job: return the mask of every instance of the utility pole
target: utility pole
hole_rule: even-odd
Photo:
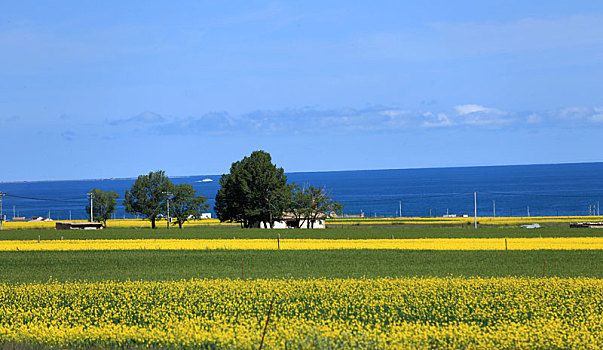
[[[496,211],[495,200],[493,200],[493,217],[496,217]]]
[[[476,230],[477,228],[477,192],[474,192],[474,226]]]
[[[597,201],[597,216],[600,216],[599,205],[599,201]]]
[[[93,205],[94,193],[91,192],[87,194],[90,198],[90,222],[93,222]]]
[[[530,208],[531,207],[527,206],[527,216],[530,217]]]
[[[170,192],[161,192],[166,195],[167,199],[167,229],[170,229],[170,217],[169,204],[170,196],[172,196],[174,195]]]
[[[2,198],[7,194],[3,192],[0,192],[0,230],[4,229],[3,228],[3,224],[4,218],[2,211]]]
[[[402,217],[402,203],[403,202],[399,201],[399,216]]]

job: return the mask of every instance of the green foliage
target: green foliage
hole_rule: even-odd
[[[188,184],[181,184],[177,185],[174,185],[170,190],[173,196],[170,200],[170,215],[175,219],[181,230],[183,224],[190,219],[197,219],[201,218],[201,214],[205,211],[209,210],[209,206],[206,202],[206,198],[203,196],[196,196],[196,193],[192,185]]]
[[[288,206],[291,198],[291,186],[287,184],[287,179],[282,168],[277,168],[271,161],[271,156],[263,151],[255,151],[249,156],[232,164],[229,174],[224,174],[220,179],[221,187],[216,196],[216,203],[214,209],[220,221],[229,221],[240,222],[243,227],[252,227],[262,222],[269,223],[272,227],[276,220],[281,219],[285,210]]]
[[[174,185],[172,183],[166,175],[164,171],[151,172],[147,175],[140,175],[129,191],[127,189],[123,203],[127,212],[131,214],[141,215],[150,220],[153,228],[156,227],[155,223],[158,216],[166,211],[166,201],[167,197],[165,193]]]
[[[603,230],[595,228],[569,229],[565,226],[552,226],[534,230],[528,230],[515,227],[492,227],[484,226],[477,229],[467,225],[447,226],[390,225],[376,226],[353,226],[345,225],[341,226],[328,224],[327,229],[321,230],[282,230],[278,232],[282,239],[392,239],[443,238],[499,238],[512,237],[516,238],[563,237],[603,237]],[[57,231],[53,229],[30,229],[4,230],[0,236],[0,240],[37,240],[39,236],[43,240],[57,240],[62,236],[66,239],[220,239],[228,238],[245,239],[266,239],[275,238],[275,232],[269,230],[255,229],[241,229],[237,227],[226,227],[186,226],[181,230],[168,230],[161,228],[156,230],[132,228],[111,228],[104,230],[77,230]]]
[[[90,192],[93,197],[92,204],[93,202],[93,217],[92,221],[103,222],[103,226],[106,227],[107,225],[107,220],[111,218],[112,214],[116,211],[117,199],[119,196],[115,191],[109,191],[105,192],[100,189],[94,189],[90,191]],[[88,219],[90,219],[89,212],[90,214],[90,206],[89,203],[86,207],[86,213],[88,213]]]
[[[291,203],[289,210],[295,218],[298,223],[298,227],[309,225],[312,229],[316,220],[324,220],[330,213],[334,212],[340,214],[343,209],[343,205],[333,201],[325,189],[321,188],[309,187],[301,190],[299,186],[294,186]]]

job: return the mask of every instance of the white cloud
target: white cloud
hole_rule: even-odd
[[[148,111],[146,111],[134,116],[129,118],[125,118],[114,120],[109,122],[109,124],[114,125],[118,125],[128,123],[156,124],[157,123],[163,122],[166,120],[162,116],[156,113]]]
[[[146,111],[133,118],[133,120],[144,122],[151,122],[149,123],[159,122],[163,120],[163,118],[159,115],[155,113],[147,111]]]
[[[381,112],[382,115],[384,115],[388,116],[393,119],[394,118],[400,117],[403,116],[409,112],[404,110],[398,110],[392,109],[390,110],[386,110]]]
[[[495,127],[499,127],[513,123],[512,119],[508,118],[502,118],[497,115],[481,114],[472,114],[463,119],[463,124],[476,126]]]
[[[443,127],[452,126],[453,124],[449,117],[445,114],[443,113],[439,113],[436,115],[430,112],[423,113],[423,117],[428,119],[428,121],[425,121],[422,125],[425,127]]]
[[[603,122],[603,107],[596,107],[592,110],[596,113],[592,115],[588,118],[592,121],[598,123]]]
[[[474,113],[488,113],[501,115],[506,113],[494,108],[490,108],[475,104],[466,104],[464,105],[459,105],[455,106],[455,109],[459,115],[466,115]]]
[[[590,123],[595,123],[597,124],[603,122],[603,107],[570,107],[558,110],[550,111],[549,112],[551,119],[556,120],[559,124],[563,124],[569,126],[576,126],[587,125]]]
[[[123,130],[151,131],[158,134],[173,135],[201,135],[205,134],[218,135],[237,133],[269,136],[274,135],[309,134],[349,134],[369,132],[396,132],[433,129],[471,128],[482,129],[501,129],[511,127],[524,127],[569,128],[592,127],[603,124],[603,107],[576,107],[545,111],[510,112],[477,104],[455,105],[448,110],[433,111],[429,110],[409,110],[385,106],[373,106],[362,108],[321,109],[314,107],[293,108],[278,110],[260,110],[236,116],[223,112],[206,113],[199,116],[179,117],[163,117],[153,112],[145,112],[133,117],[112,121],[109,125],[124,125]]]
[[[455,109],[460,118],[459,123],[466,125],[488,127],[490,128],[495,127],[501,127],[512,122],[512,118],[509,118],[508,113],[495,108],[491,108],[476,104],[467,104],[463,105],[459,105],[455,106]]]
[[[543,117],[538,114],[534,113],[532,113],[526,117],[526,122],[530,124],[535,124],[539,123],[543,121]]]
[[[568,107],[570,108],[565,108],[555,112],[552,113],[556,114],[560,119],[571,120],[578,120],[583,119],[589,115],[589,109],[584,107]]]

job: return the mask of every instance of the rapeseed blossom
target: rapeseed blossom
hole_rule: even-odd
[[[55,221],[35,221],[31,222],[25,221],[8,221],[4,223],[4,229],[54,229],[57,221],[60,222],[64,220],[57,220]],[[151,228],[151,221],[144,219],[111,219],[107,221],[107,227],[114,228]],[[218,219],[213,218],[209,219],[190,220],[184,223],[184,227],[201,226],[215,226],[236,227],[241,226],[237,223],[221,222]],[[68,222],[81,223],[88,222],[85,220],[72,220]],[[158,225],[162,222],[158,221]]]
[[[258,349],[269,305],[274,300],[271,319],[267,329],[265,349],[302,348],[351,349],[416,348],[544,348],[601,348],[603,338],[603,280],[582,278],[383,278],[378,279],[242,280],[198,280],[155,282],[54,282],[12,285],[0,283],[0,343],[23,343],[54,347],[94,348],[121,347],[215,348]]]
[[[338,239],[271,239],[128,239],[106,240],[43,240],[39,242],[35,240],[0,240],[0,251],[63,251],[86,250],[204,250],[208,249],[245,250],[315,250],[338,249],[396,249],[419,250],[539,250],[547,249],[556,250],[603,250],[603,237],[546,237],[542,238],[439,238],[413,239],[356,239],[352,240]]]
[[[397,224],[456,225],[462,224],[471,225],[474,223],[474,217],[398,217],[394,218],[374,217],[376,218],[367,217],[365,218],[333,218],[326,221],[327,225],[337,226],[338,225],[386,225]],[[480,217],[476,218],[480,225],[517,225],[529,223],[559,223],[603,221],[603,216],[540,216],[518,217]]]
[[[326,220],[327,226],[337,227],[339,225],[381,225],[404,224],[446,225],[473,224],[475,218],[471,217],[457,217],[453,218],[435,217],[419,217],[387,218],[383,217],[375,218],[368,217],[362,218],[347,218],[330,218]],[[603,221],[603,216],[532,216],[528,217],[478,217],[479,224],[492,225],[516,225],[528,223],[564,223],[586,221]],[[150,228],[151,224],[149,220],[141,219],[113,219],[107,221],[107,226],[113,228]],[[49,229],[55,227],[57,221],[30,222],[9,221],[4,223],[5,229],[27,229],[44,228]],[[237,227],[241,224],[232,222],[220,222],[217,218],[193,220],[185,222],[184,227],[205,226],[212,226]],[[73,220],[70,222],[87,222],[84,220]]]

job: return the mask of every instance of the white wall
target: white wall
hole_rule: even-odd
[[[288,228],[286,224],[286,221],[275,221],[273,229],[284,229]],[[325,222],[325,220],[316,220],[314,223],[314,228],[317,229],[323,229],[326,227]],[[308,229],[312,227],[309,225],[309,221],[304,221],[302,224],[301,228],[304,229]],[[260,228],[270,228],[270,227],[269,223],[262,222],[261,224],[260,222]]]

